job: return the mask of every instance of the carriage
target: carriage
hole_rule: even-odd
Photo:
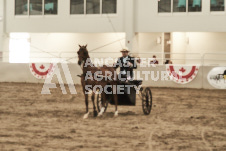
[[[129,81],[125,82],[121,81],[117,81],[117,85],[122,85],[124,86],[121,92],[122,92],[121,94],[117,94],[118,98],[118,105],[131,106],[136,106],[136,100],[137,94],[136,96],[136,90],[134,86],[133,88],[133,85],[137,86],[141,86],[142,82],[141,80],[132,80],[134,81]],[[148,87],[142,87],[139,89],[139,93],[138,96],[141,98],[142,102],[142,106],[143,112],[145,115],[149,115],[151,111],[152,107],[152,93],[150,88]],[[108,104],[115,105],[115,103],[113,100],[113,94],[106,94],[106,101],[105,106],[102,106],[102,99],[101,94],[98,94],[97,97],[97,106],[99,113],[102,107],[105,107],[105,111],[107,110]],[[110,88],[106,90],[110,92],[111,90],[111,88]]]
[[[106,110],[109,103],[113,105],[115,105],[115,112],[114,117],[118,116],[117,106],[119,105],[136,106],[136,89],[133,87],[126,87],[125,89],[125,86],[131,86],[129,85],[137,86],[141,86],[142,82],[141,80],[125,80],[127,81],[117,80],[118,81],[112,80],[100,82],[101,81],[94,78],[94,80],[86,80],[86,76],[88,72],[95,77],[101,77],[99,78],[108,77],[109,79],[109,75],[106,76],[106,73],[111,73],[115,73],[115,67],[110,67],[106,66],[100,67],[99,68],[94,66],[91,62],[91,60],[88,53],[87,46],[88,45],[82,46],[79,45],[79,50],[77,51],[78,57],[78,65],[81,66],[82,70],[83,70],[83,74],[78,77],[81,77],[81,84],[82,84],[85,96],[86,112],[86,113],[83,118],[85,119],[88,118],[89,113],[88,102],[88,93],[85,93],[86,86],[91,85],[91,86],[95,86],[99,83],[101,87],[105,89],[108,84],[113,86],[117,86],[116,90],[120,84],[124,86],[123,93],[114,93],[115,89],[110,87],[107,87],[107,91],[112,91],[108,89],[113,89],[113,93],[108,93],[101,91],[99,95],[98,93],[97,100],[97,104],[98,112],[99,110],[98,116],[101,116]],[[149,115],[151,111],[152,105],[152,95],[151,91],[149,87],[145,87],[147,88],[140,88],[139,91],[140,89],[139,97],[141,98],[143,111],[145,115]],[[97,114],[95,103],[94,98],[95,100],[95,89],[92,93],[92,97],[93,107],[94,116],[97,116]],[[111,74],[110,77],[112,79],[116,79],[113,74]],[[89,61],[88,65],[85,63]],[[96,74],[100,72],[103,74]],[[119,102],[116,105],[115,102]]]

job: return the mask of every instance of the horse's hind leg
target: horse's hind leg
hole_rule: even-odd
[[[97,112],[95,104],[95,94],[96,93],[92,92],[92,96],[93,108],[94,117],[98,116],[97,115]]]
[[[106,95],[104,91],[103,93],[102,91],[101,96],[103,99],[101,99],[102,109],[101,107],[99,114],[98,112],[98,116],[102,116],[105,110],[105,109]]]
[[[85,94],[85,99],[86,109],[86,113],[83,117],[84,119],[88,118],[89,114],[88,107],[88,94]]]
[[[118,102],[117,89],[113,88],[112,93],[113,91],[113,97],[115,105],[115,112],[114,117],[117,117],[118,116],[118,112],[117,105],[118,107]],[[116,87],[117,87],[117,83],[116,82],[112,83],[113,85],[111,86]]]
[[[118,99],[117,94],[114,94],[113,97],[114,97],[115,107],[115,112],[114,117],[117,117],[118,115],[117,104],[118,106]]]

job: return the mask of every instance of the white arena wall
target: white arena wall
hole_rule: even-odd
[[[208,56],[204,54],[217,54],[215,55],[210,55],[212,56],[207,59],[212,59],[212,62],[211,60],[207,60],[203,63],[206,64],[217,64],[224,63],[226,60],[225,61],[226,55],[226,33],[218,32],[172,32],[171,37],[172,44],[171,45],[171,52],[174,53],[181,53],[185,54],[180,56],[176,55],[177,54],[171,56],[172,58],[177,59],[181,58],[184,60],[178,60],[180,61],[175,60],[172,62],[177,63],[189,64],[193,63],[202,64],[199,59],[203,57],[208,57]],[[193,54],[194,55],[189,55],[189,54]]]
[[[31,36],[28,40],[30,43],[30,61],[33,62],[49,61],[50,58],[63,58],[67,59],[71,58],[76,58],[79,47],[78,45],[84,45],[88,44],[87,49],[91,52],[104,52],[106,53],[98,53],[98,57],[107,57],[106,52],[112,52],[111,53],[111,55],[118,52],[119,53],[121,49],[125,47],[125,33],[70,33],[27,33]],[[5,41],[3,59],[4,62],[9,62],[9,57],[10,51],[9,53],[10,39],[15,39],[9,35]],[[74,62],[74,60],[72,59],[73,60],[69,60],[69,62]],[[18,49],[18,51],[22,51],[20,50]]]
[[[29,64],[25,64],[23,63],[19,64],[13,63],[0,63],[0,73],[1,77],[0,78],[0,82],[16,82],[37,83],[43,83],[46,81],[44,80],[35,78],[31,73],[29,68]],[[208,83],[207,76],[210,70],[216,66],[200,66],[199,71],[195,79],[189,83],[187,84],[178,84],[172,81],[162,81],[160,77],[160,79],[156,81],[152,80],[145,81],[145,79],[142,86],[161,87],[184,88],[194,88],[201,89],[199,88],[210,89],[216,89],[213,87]],[[80,67],[76,64],[67,64],[69,68],[74,84],[80,84],[80,79],[77,75],[82,73],[82,71]],[[157,76],[157,72],[166,71],[166,66],[164,65],[159,65],[156,67],[137,67],[139,68],[135,71],[151,71],[155,73],[155,77]],[[67,82],[65,78],[61,64],[57,64],[58,67],[60,71],[60,73],[64,83],[67,84]],[[56,75],[54,75],[52,81],[52,83],[57,83],[59,82]],[[144,77],[144,75],[140,77],[144,79]]]
[[[31,16],[27,15],[23,16],[18,16],[14,14],[15,5],[15,0],[0,0],[0,4],[4,4],[4,8],[0,12],[0,17],[3,16],[3,23],[0,22],[0,33],[5,39],[10,33],[17,32],[40,33],[125,33],[125,43],[123,44],[130,48],[133,52],[144,48],[146,52],[145,46],[140,46],[136,41],[140,38],[136,37],[141,33],[147,33],[178,32],[226,32],[226,21],[225,19],[226,15],[225,11],[221,12],[210,12],[210,0],[202,0],[202,12],[158,13],[158,0],[117,0],[117,13],[115,14],[75,15],[70,15],[70,0],[58,0],[58,14],[53,16],[49,15],[43,15]],[[150,45],[147,49],[148,50],[152,49]],[[150,51],[158,51],[158,46],[155,50]],[[0,38],[0,44],[3,42]]]
[[[118,57],[122,54],[118,53],[121,49],[126,47],[126,33],[28,33],[30,36],[29,40],[30,44],[30,62],[39,62],[43,60],[41,59],[46,59],[54,57],[65,58],[72,58],[77,56],[78,44],[84,45],[88,43],[88,50],[93,53],[93,57],[101,57],[105,58],[110,56],[113,57]],[[199,64],[203,64],[200,61],[204,56],[211,60],[205,60],[204,65],[225,64],[226,51],[226,32],[222,33],[223,32],[171,32],[171,42],[170,46],[171,48],[171,56],[170,60],[172,60],[174,64],[190,64],[194,63]],[[132,54],[136,57],[152,57],[155,53],[161,65],[162,63],[163,65],[164,59],[163,36],[165,34],[161,32],[153,32],[151,33],[136,33],[135,38],[134,51],[133,49]],[[3,44],[3,62],[9,62],[9,56],[10,34],[8,37],[4,39]],[[158,38],[161,39],[160,43],[156,43]],[[72,59],[69,63],[73,63],[76,61]],[[205,55],[210,54],[212,55]]]
[[[43,83],[46,81],[42,79],[38,79],[33,76],[29,68],[30,64],[24,63],[0,63],[0,73],[1,77],[0,78],[0,82],[17,82],[36,83]],[[74,84],[80,84],[80,79],[77,75],[82,73],[82,71],[80,67],[76,64],[68,64],[69,69],[73,79]],[[65,84],[66,84],[66,81],[65,76],[63,72],[62,67],[60,64],[57,64],[58,67],[62,78]],[[53,83],[58,83],[58,80],[56,76],[54,76],[52,80]]]

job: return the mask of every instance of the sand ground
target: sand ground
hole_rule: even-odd
[[[109,106],[106,114],[102,118],[92,116],[92,103],[90,99],[89,107],[91,112],[89,119],[83,120],[85,109],[84,97],[81,90],[81,86],[76,85],[77,95],[71,95],[67,89],[68,94],[63,95],[59,86],[57,89],[51,89],[51,95],[41,95],[42,84],[8,83],[0,83],[0,150],[44,150],[48,151],[55,150],[121,150],[143,150],[162,151],[173,150],[177,151],[181,150],[186,151],[226,151],[226,94],[225,90],[182,89],[162,88],[151,88],[153,95],[153,106],[151,114],[146,116],[142,113],[141,100],[137,96],[137,106],[133,107],[123,106],[119,106],[119,116],[113,119],[114,111],[114,106]]]

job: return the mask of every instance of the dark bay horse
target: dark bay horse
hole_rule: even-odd
[[[81,84],[83,88],[83,92],[85,96],[86,112],[86,113],[83,118],[88,118],[89,113],[88,106],[88,101],[87,86],[91,86],[91,88],[94,88],[95,86],[99,86],[103,88],[102,91],[106,85],[110,85],[113,86],[117,84],[117,79],[114,78],[115,68],[111,67],[104,66],[102,67],[95,67],[92,63],[87,49],[87,45],[83,46],[78,45],[80,47],[77,53],[78,55],[78,65],[80,65],[83,71],[83,73],[81,76]],[[97,116],[97,112],[95,104],[95,93],[96,93],[94,89],[92,89],[92,97],[91,97],[93,104],[93,110],[94,116]],[[117,95],[115,91],[113,95],[113,96],[115,103],[115,112],[114,116],[118,116],[117,105],[118,104],[117,99]],[[102,101],[102,106],[105,106],[106,98],[106,94],[103,90],[101,93]],[[97,80],[94,78],[87,78],[88,73],[91,74],[92,77],[105,77],[106,75],[110,77],[107,78],[109,79],[104,78],[101,80]],[[104,113],[105,109],[106,108],[102,107],[100,113],[99,111],[98,116],[100,116]],[[111,74],[109,75],[109,73],[113,73]]]

